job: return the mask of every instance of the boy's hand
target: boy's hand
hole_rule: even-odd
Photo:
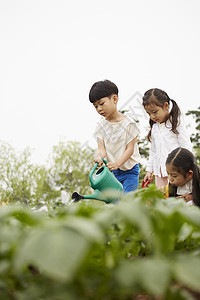
[[[93,164],[98,163],[98,167],[100,167],[103,163],[102,159],[100,158],[94,158],[93,163],[95,163]]]
[[[119,167],[117,163],[115,162],[116,163],[108,162],[106,165],[110,171],[113,171],[118,169]]]
[[[149,183],[153,181],[153,174],[151,172],[147,171],[145,177],[144,178],[144,182],[149,181]]]

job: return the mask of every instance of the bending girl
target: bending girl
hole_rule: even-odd
[[[194,156],[191,152],[186,149],[182,148],[177,148],[170,153],[167,158],[166,163],[166,168],[170,184],[173,188],[173,194],[170,196],[178,196],[184,198],[187,202],[191,200],[193,201],[193,204],[200,207],[200,180],[199,169],[197,165],[195,164],[195,160]]]

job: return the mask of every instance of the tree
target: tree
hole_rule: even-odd
[[[0,144],[0,198],[2,202],[14,204],[19,203],[28,205],[32,206],[41,205],[41,202],[46,200],[46,193],[52,191],[50,185],[48,181],[48,176],[47,171],[44,166],[40,166],[36,165],[31,162],[31,151],[28,147],[21,152],[17,153],[13,147],[9,144],[5,142],[1,141]]]
[[[49,171],[53,185],[62,191],[62,189],[66,191],[70,198],[74,190],[81,194],[91,193],[91,190],[89,180],[89,173],[93,167],[92,163],[94,155],[94,150],[88,146],[84,147],[83,148],[79,142],[72,141],[68,142],[63,140],[59,142],[59,144],[53,147],[53,149],[49,162],[50,166]]]
[[[53,204],[53,203],[62,201],[62,191],[66,191],[68,198],[71,198],[72,193],[76,191],[83,194],[91,193],[91,190],[89,180],[89,173],[93,165],[92,164],[94,154],[94,150],[89,147],[82,147],[80,143],[74,142],[61,141],[59,144],[54,146],[47,165],[39,165],[31,163],[31,150],[28,148],[21,152],[17,153],[13,147],[7,143],[0,141],[0,202],[15,204],[18,203],[25,204],[34,207],[39,207],[45,204]]]
[[[140,172],[139,179],[140,183],[138,184],[141,184],[143,180],[146,173],[146,165],[149,154],[149,142],[147,138],[146,137],[142,138],[139,142],[139,150],[141,157],[140,168]]]
[[[196,160],[198,165],[200,164],[200,107],[198,107],[198,110],[190,110],[185,114],[188,115],[192,115],[193,118],[195,118],[196,128],[195,126],[196,132],[197,133],[193,133],[191,137],[191,140],[194,145],[195,152],[196,156]]]

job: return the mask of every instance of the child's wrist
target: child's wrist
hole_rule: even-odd
[[[98,155],[95,155],[94,159],[102,159],[102,156],[100,154],[96,154]]]
[[[96,162],[100,162],[101,160],[101,158],[99,158],[95,157],[93,161]]]
[[[117,160],[115,163],[116,168],[118,169],[121,165]]]

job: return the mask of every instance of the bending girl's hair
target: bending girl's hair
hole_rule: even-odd
[[[169,113],[169,119],[172,125],[171,131],[176,134],[178,134],[177,127],[179,124],[179,117],[181,113],[179,108],[175,100],[169,98],[168,94],[164,91],[160,89],[156,88],[154,88],[145,92],[144,96],[143,97],[143,105],[144,107],[153,104],[155,105],[163,108],[165,102],[167,102],[170,106],[170,101],[172,104],[172,108],[170,112]],[[147,136],[148,140],[150,141],[151,137],[151,132],[153,124],[157,122],[153,121],[150,118],[149,122],[150,126],[150,130]]]
[[[200,207],[200,178],[199,169],[195,162],[195,158],[193,154],[188,150],[184,148],[177,148],[171,152],[168,156],[166,162],[166,164],[172,164],[177,170],[177,172],[181,174],[186,178],[187,173],[191,170],[193,171],[192,184],[192,189],[193,201],[195,205]]]

